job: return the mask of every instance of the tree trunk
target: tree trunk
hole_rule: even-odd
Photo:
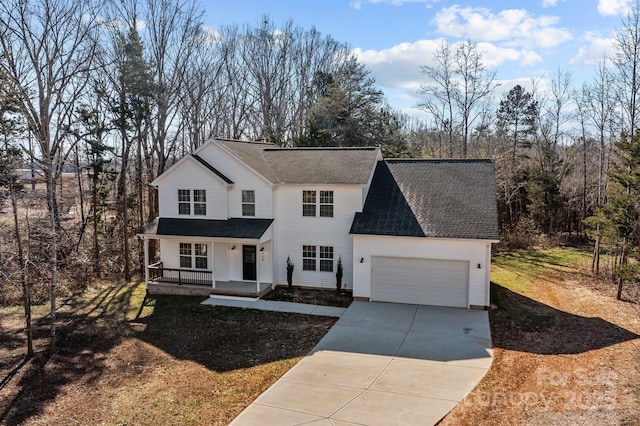
[[[27,339],[27,359],[31,358],[34,354],[33,343],[33,337],[31,321],[31,290],[26,274],[26,265],[22,240],[19,223],[17,203],[17,195],[13,177],[9,176],[9,186],[14,226],[14,233],[18,255],[18,262],[23,301],[25,325],[25,331]],[[5,149],[8,153],[8,144],[5,138]]]

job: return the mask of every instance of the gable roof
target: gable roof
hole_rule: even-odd
[[[493,160],[433,160],[414,159],[410,160],[386,160],[378,163],[362,213],[356,213],[351,229],[350,234],[387,235],[421,237],[482,239],[495,240],[499,239],[496,200],[495,172]]]
[[[371,171],[379,156],[379,149],[374,147],[352,148],[329,147],[325,148],[280,148],[273,144],[224,140],[217,139],[217,142],[235,155],[250,167],[273,183],[296,184],[364,184],[368,182]]]
[[[157,186],[159,182],[165,178],[171,171],[176,169],[180,167],[183,163],[189,160],[193,160],[201,167],[214,175],[224,183],[227,185],[233,184],[234,182],[202,158],[196,154],[188,154],[183,157],[166,170],[149,184],[152,186]]]
[[[206,168],[228,184],[233,184],[233,181],[227,177],[207,162],[199,156],[195,154],[189,154]]]
[[[273,221],[273,219],[263,219],[233,218],[225,220],[197,219],[167,218],[156,218],[138,233],[141,235],[154,235],[173,236],[196,237],[236,238],[247,239],[259,239],[267,230]]]

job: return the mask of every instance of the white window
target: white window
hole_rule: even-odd
[[[186,189],[178,189],[178,197],[179,215],[190,215],[191,213],[190,207],[191,203],[190,190]]]
[[[333,191],[320,191],[319,201],[320,201],[319,211],[321,217],[333,217]]]
[[[255,216],[255,190],[242,190],[242,216]]]
[[[207,244],[203,243],[195,243],[194,246],[195,268],[198,269],[207,269],[208,265]]]
[[[189,243],[180,243],[180,268],[185,268],[192,269],[192,245]]]
[[[303,271],[316,271],[316,246],[310,245],[303,245]]]
[[[319,272],[333,272],[334,248],[330,246],[303,245],[303,271],[317,271],[317,265],[319,265]]]
[[[181,215],[191,215],[192,210],[194,215],[206,215],[206,190],[200,189],[196,189],[192,190],[188,189],[178,189],[178,213]]]
[[[207,269],[208,267],[207,243],[197,243],[193,244],[189,243],[179,243],[180,253],[180,268],[193,269],[195,264],[195,269]]]
[[[319,246],[320,260],[320,272],[333,272],[333,247],[329,246]]]
[[[206,190],[199,190],[195,189],[197,190],[193,190],[194,208],[194,215],[206,215]]]
[[[334,209],[334,191],[323,191],[303,190],[302,206],[303,206],[302,212],[303,216],[315,217],[319,211],[319,217],[333,217]]]
[[[303,190],[303,200],[302,198],[303,207],[302,212],[303,216],[311,216],[316,217],[316,191]]]

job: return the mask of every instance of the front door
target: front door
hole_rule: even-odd
[[[243,245],[243,280],[254,281],[256,280],[256,246]]]

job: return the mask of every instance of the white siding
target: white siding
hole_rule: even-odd
[[[362,185],[323,186],[313,185],[280,185],[275,192],[275,204],[274,245],[276,249],[274,257],[274,283],[286,284],[286,262],[288,255],[295,265],[293,280],[294,285],[328,288],[336,288],[335,268],[339,257],[343,260],[343,288],[352,288],[352,278],[353,250],[352,239],[348,234],[356,211],[360,211],[362,207]],[[334,190],[334,217],[302,217],[302,190]],[[334,248],[334,272],[302,271],[302,245],[329,246]]]
[[[229,264],[228,253],[231,245],[224,243],[220,243],[216,242],[214,245],[214,261],[215,275],[216,281],[229,281]]]
[[[258,254],[257,265],[260,281],[266,283],[272,283],[273,279],[273,264],[272,257],[273,253],[271,241],[258,245]],[[260,247],[264,247],[264,251],[260,252]]]
[[[235,246],[235,249],[228,251],[229,259],[229,281],[240,281],[243,279],[242,248],[242,243],[236,244],[230,244],[230,248]]]
[[[227,187],[207,170],[197,164],[195,160],[189,159],[168,173],[160,183],[158,188],[159,208],[159,216],[167,218],[224,219],[228,219],[227,210]],[[178,189],[202,189],[206,190],[206,216],[193,215],[193,207],[191,210],[192,215],[178,215]]]
[[[256,199],[256,218],[273,218],[272,199],[272,192],[271,185],[259,175],[225,150],[214,143],[211,143],[204,147],[198,154],[202,158],[234,182],[227,195],[228,199],[228,217],[242,217],[242,211],[241,196],[242,190],[254,190]]]
[[[489,274],[490,244],[483,240],[460,240],[377,236],[353,235],[354,268],[353,272],[354,284],[353,292],[354,297],[371,298],[371,286],[372,256],[404,257],[408,258],[427,259],[460,260],[469,262],[469,305],[482,306],[489,306],[488,288],[489,284]],[[364,263],[359,263],[361,258]]]

